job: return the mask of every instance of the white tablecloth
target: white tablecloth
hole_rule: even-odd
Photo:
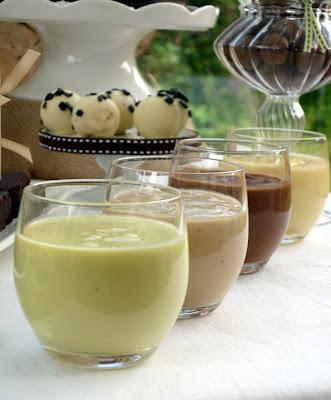
[[[306,240],[296,245],[282,246],[262,272],[240,278],[219,309],[208,317],[178,322],[154,356],[144,364],[136,368],[119,371],[92,371],[64,366],[50,359],[42,350],[21,312],[15,294],[12,273],[12,247],[0,254],[0,400],[125,400],[129,399],[146,400],[184,400],[188,399],[199,400],[258,400],[279,399],[284,400],[331,399],[331,225],[316,228]]]

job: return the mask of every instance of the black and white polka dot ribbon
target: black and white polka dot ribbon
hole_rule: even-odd
[[[305,37],[304,52],[311,53],[313,46],[313,40],[315,35],[318,44],[322,53],[325,53],[329,46],[318,24],[312,5],[312,0],[302,0],[304,4],[305,10],[305,23],[306,27],[305,32]]]

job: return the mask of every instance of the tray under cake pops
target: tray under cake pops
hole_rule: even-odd
[[[193,138],[199,136],[196,131],[189,129],[184,129],[179,136],[173,138],[153,139],[147,139],[134,134],[123,136],[117,136],[110,138],[95,138],[72,136],[63,136],[57,135],[51,132],[46,128],[42,128],[39,132],[39,142],[42,147],[51,151],[78,154],[113,155],[113,156],[136,155],[154,155],[171,154],[176,146],[177,141],[186,138]]]

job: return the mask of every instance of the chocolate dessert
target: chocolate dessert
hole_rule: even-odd
[[[4,230],[6,225],[10,223],[11,221],[11,199],[9,193],[5,191],[0,190],[0,231]]]
[[[259,174],[251,174],[247,173],[246,178],[248,198],[249,222],[249,238],[245,264],[258,263],[268,261],[279,245],[286,231],[290,219],[291,199],[291,187],[289,182],[280,179],[276,177]],[[216,191],[238,198],[240,191],[238,184],[235,179],[218,177],[216,182],[212,182],[197,180],[190,180],[178,177],[172,177],[170,181],[170,185],[177,188],[186,188]],[[191,172],[188,170],[181,170],[181,172]]]
[[[249,223],[249,240],[245,263],[254,263],[268,260],[275,251],[280,243],[286,231],[290,219],[291,197],[291,187],[289,182],[278,179],[280,178],[257,174],[246,174],[247,189],[248,195]]]
[[[22,172],[16,172],[18,173],[6,174],[1,178],[0,184],[0,190],[8,192],[11,200],[11,217],[16,218],[18,214],[20,204],[22,196],[23,190],[30,183],[30,179],[28,175]]]

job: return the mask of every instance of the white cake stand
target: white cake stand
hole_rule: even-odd
[[[135,9],[110,0],[83,0],[73,3],[53,3],[47,0],[4,0],[0,5],[0,19],[6,21],[20,21],[29,23],[40,33],[44,41],[45,50],[42,62],[37,71],[31,79],[17,89],[13,94],[17,97],[34,100],[41,100],[46,93],[59,86],[69,88],[83,94],[93,91],[99,92],[114,87],[126,88],[138,99],[152,91],[138,71],[135,59],[135,49],[140,39],[147,33],[154,30],[182,30],[203,31],[215,25],[219,12],[217,8],[210,6],[194,9],[173,3],[158,3]]]

